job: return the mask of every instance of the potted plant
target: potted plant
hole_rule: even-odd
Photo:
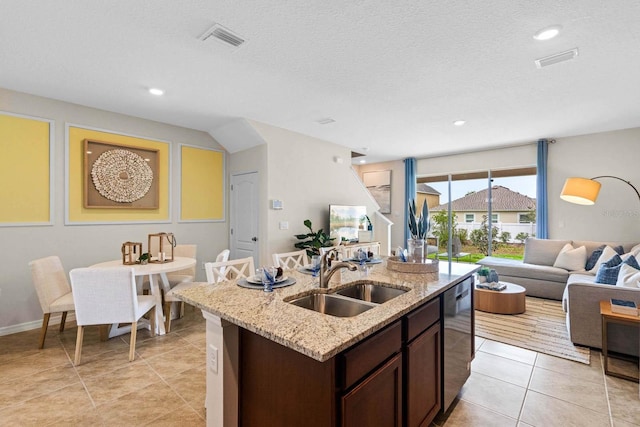
[[[419,216],[416,208],[415,199],[412,199],[408,204],[409,215],[408,216],[408,226],[411,236],[411,237],[408,241],[408,250],[410,259],[414,262],[420,263],[424,263],[424,247],[425,239],[430,229],[428,206],[425,199]]]
[[[147,265],[151,258],[151,257],[149,253],[142,253],[138,259],[138,262],[143,265]]]
[[[363,215],[362,219],[366,222],[366,230],[371,231],[373,230],[373,226],[371,221],[368,215]]]
[[[309,229],[309,232],[305,234],[298,234],[294,236],[301,241],[293,245],[299,249],[305,249],[307,253],[310,257],[314,255],[320,255],[320,247],[328,247],[332,246],[335,239],[331,237],[321,229],[316,232],[313,231],[312,226],[312,222],[308,219],[304,221],[304,225]]]

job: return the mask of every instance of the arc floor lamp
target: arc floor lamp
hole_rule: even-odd
[[[636,187],[628,181],[615,176],[604,175],[602,176],[597,176],[589,179],[578,177],[570,177],[566,179],[565,183],[560,196],[564,200],[575,204],[588,205],[594,205],[597,198],[602,184],[596,181],[596,179],[607,178],[617,179],[629,185],[634,190],[640,202],[640,193]]]

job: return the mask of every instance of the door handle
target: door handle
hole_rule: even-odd
[[[258,240],[258,238],[254,236],[251,240],[255,242],[259,241]]]

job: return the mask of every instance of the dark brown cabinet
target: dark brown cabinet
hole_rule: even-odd
[[[406,385],[407,425],[411,427],[424,425],[428,426],[435,417],[441,408],[441,359],[440,343],[441,337],[440,324],[436,323],[407,345],[405,353],[406,359]]]
[[[402,427],[402,354],[398,354],[369,376],[341,398],[342,427],[364,427],[368,426],[385,427]]]
[[[239,424],[243,426],[267,425],[342,426],[428,426],[442,407],[442,365],[441,298],[435,298],[329,360],[322,363],[244,329],[240,331],[239,410]]]

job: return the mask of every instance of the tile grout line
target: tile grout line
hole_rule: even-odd
[[[517,423],[524,422],[523,420],[522,422],[522,417],[524,409],[528,394],[529,394],[531,382],[536,368],[536,363],[538,359],[540,353],[536,352],[528,382],[525,388],[525,393],[523,397],[523,399],[517,419]]]

